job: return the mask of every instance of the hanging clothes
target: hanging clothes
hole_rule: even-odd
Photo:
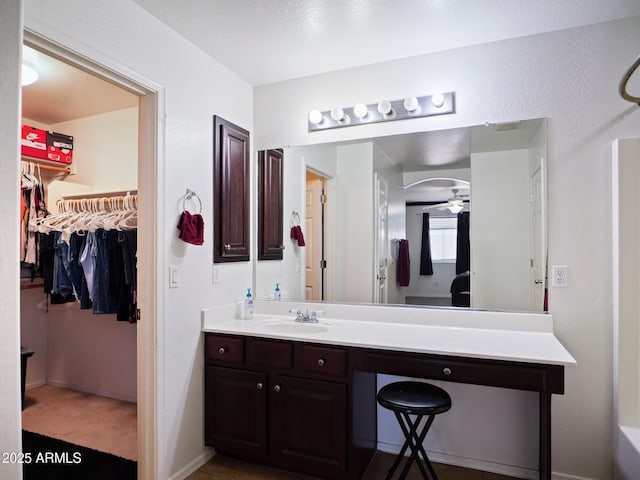
[[[91,309],[94,314],[115,314],[117,321],[137,322],[137,234],[136,227],[137,213],[134,201],[129,196],[118,198],[65,201],[59,204],[60,213],[34,223],[41,232],[39,257],[45,274],[45,292],[51,294],[53,303],[79,301],[81,309]]]

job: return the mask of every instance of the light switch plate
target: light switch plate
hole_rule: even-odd
[[[179,286],[178,277],[178,267],[176,266],[170,266],[169,269],[169,288],[176,288]]]

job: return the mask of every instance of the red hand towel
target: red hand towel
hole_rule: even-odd
[[[196,245],[202,245],[204,242],[204,222],[203,217],[199,214],[192,215],[189,211],[184,211],[181,216],[177,227],[180,231],[179,238],[188,243]]]
[[[298,246],[306,246],[305,241],[303,233],[301,227],[297,225],[291,228],[290,237],[293,239],[297,240]]]

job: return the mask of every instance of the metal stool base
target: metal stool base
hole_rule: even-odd
[[[387,473],[386,480],[391,480],[405,455],[407,449],[410,449],[410,454],[400,474],[399,479],[401,480],[405,479],[410,469],[411,465],[415,462],[418,466],[424,479],[439,480],[423,447],[423,442],[435,418],[434,414],[428,416],[426,423],[420,433],[418,433],[418,428],[425,415],[417,415],[413,422],[407,413],[394,411],[396,417],[405,437],[405,441],[400,451],[393,464]]]

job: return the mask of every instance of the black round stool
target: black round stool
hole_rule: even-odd
[[[400,480],[405,479],[413,462],[417,463],[424,479],[437,480],[437,476],[423,447],[423,442],[436,415],[448,411],[451,407],[451,398],[446,391],[434,385],[422,382],[408,381],[390,383],[379,390],[377,397],[378,403],[383,407],[393,411],[399,423],[405,437],[405,441],[399,453],[387,474],[386,480],[390,480],[398,467],[408,447],[411,452],[407,461],[400,475]],[[425,424],[420,432],[417,431],[423,417],[429,415]],[[409,415],[416,415],[416,419],[412,421]],[[431,476],[427,475],[427,468]]]

